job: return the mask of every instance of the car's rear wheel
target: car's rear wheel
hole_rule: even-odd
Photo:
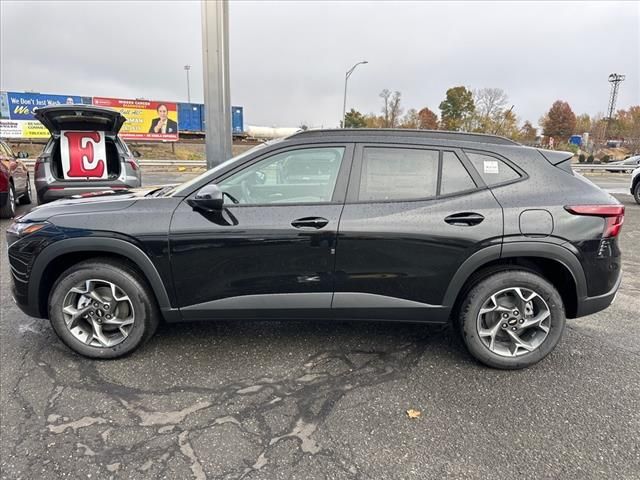
[[[31,202],[31,183],[30,178],[27,174],[26,184],[26,188],[25,191],[21,197],[20,196],[19,203],[22,205],[30,204]]]
[[[509,270],[493,274],[475,285],[464,300],[460,312],[460,330],[465,344],[472,355],[481,362],[492,367],[504,369],[516,369],[528,367],[540,361],[554,349],[562,337],[565,325],[565,313],[562,299],[554,286],[537,274],[522,270]]]
[[[5,204],[0,209],[0,218],[13,218],[15,215],[16,204],[15,199],[15,189],[12,183],[9,183],[9,188],[7,194],[7,199]]]
[[[120,357],[129,354],[151,337],[156,330],[159,316],[154,299],[145,281],[132,269],[125,264],[108,259],[95,259],[78,263],[64,272],[54,286],[50,295],[49,308],[49,318],[56,333],[62,341],[74,351],[87,357],[107,359]]]
[[[637,181],[634,191],[634,196],[635,200],[639,205],[640,203],[640,180],[638,183]]]

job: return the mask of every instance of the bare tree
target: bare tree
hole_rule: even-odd
[[[387,89],[383,89],[379,96],[384,100],[382,111],[383,117],[383,128],[393,128],[398,126],[402,112],[403,111],[400,105],[401,101],[401,93],[396,90],[393,94]]]
[[[503,112],[508,102],[508,97],[504,90],[497,88],[483,88],[474,91],[474,100],[477,112],[479,116],[484,117],[488,119],[492,119]]]

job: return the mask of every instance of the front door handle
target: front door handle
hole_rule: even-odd
[[[326,218],[320,217],[304,217],[291,222],[291,225],[296,228],[305,228],[320,229],[326,226],[330,222]]]
[[[460,226],[472,226],[480,224],[484,220],[484,216],[477,213],[471,212],[461,212],[463,213],[458,213],[448,216],[443,220],[448,224]]]

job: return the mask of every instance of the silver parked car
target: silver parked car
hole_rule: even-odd
[[[34,115],[50,132],[51,136],[43,151],[36,160],[34,171],[35,187],[39,204],[58,199],[86,193],[141,187],[141,171],[134,155],[118,134],[126,118],[118,112],[110,109],[86,105],[57,105],[39,108]],[[90,176],[71,178],[64,175],[61,152],[61,133],[66,131],[104,132],[107,173],[97,178]]]
[[[622,169],[608,170],[608,171],[613,173],[616,172],[621,172],[625,173],[632,172],[635,168],[640,167],[640,155],[636,155],[620,161],[611,162],[606,165],[610,166],[623,167],[629,167],[623,171]]]

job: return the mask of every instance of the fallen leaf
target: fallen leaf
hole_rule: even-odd
[[[413,419],[419,418],[421,415],[421,411],[413,409],[410,409],[406,411],[408,418]]]

